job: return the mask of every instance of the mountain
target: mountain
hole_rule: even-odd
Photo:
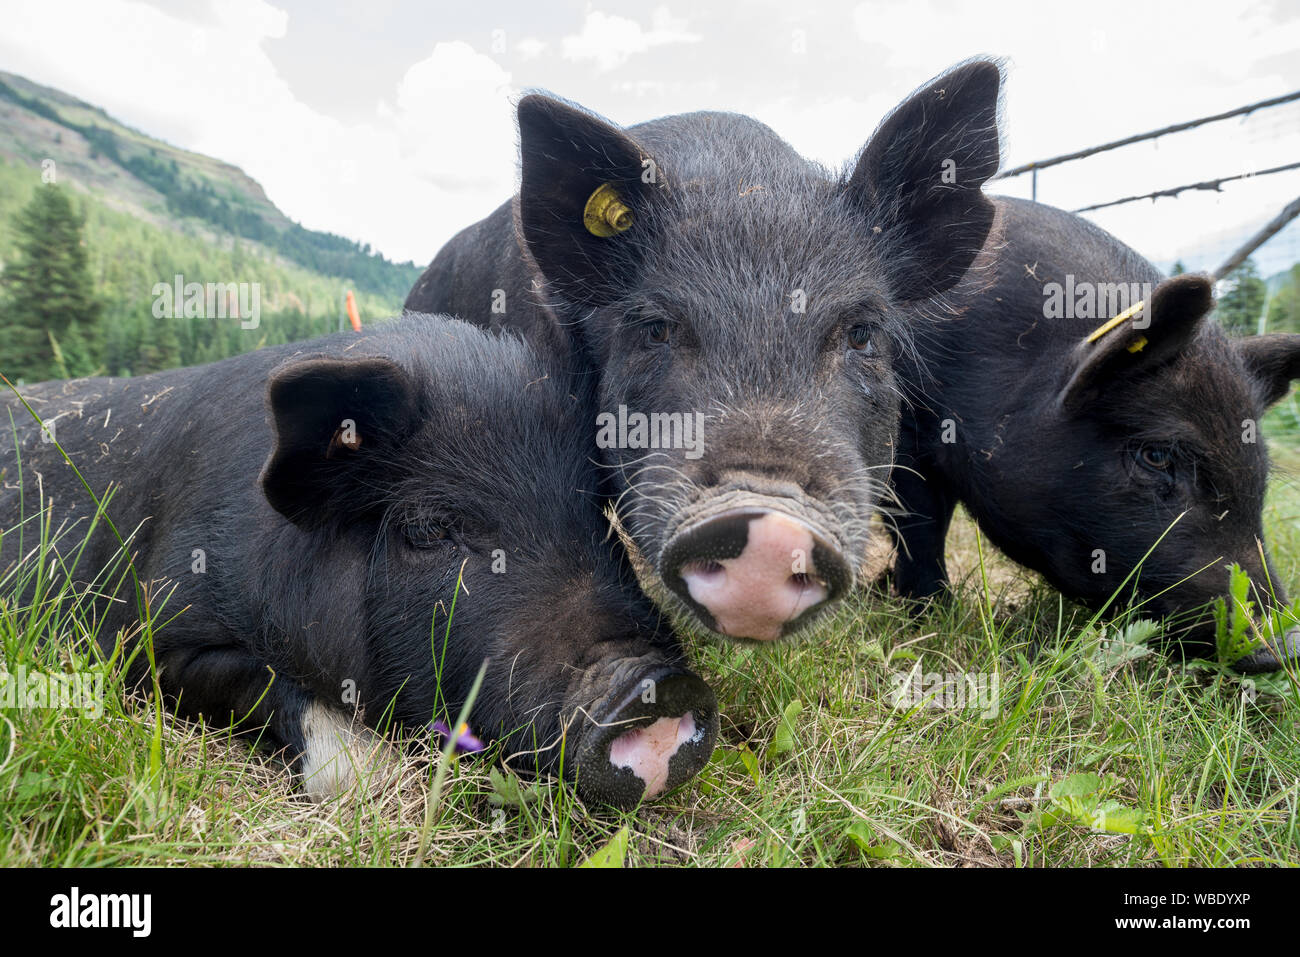
[[[0,267],[15,254],[14,217],[51,173],[61,188],[71,188],[86,218],[85,239],[96,286],[105,304],[108,373],[144,371],[138,356],[153,336],[178,337],[180,364],[209,360],[268,343],[291,340],[337,328],[345,290],[355,291],[364,320],[396,314],[422,269],[413,263],[392,263],[366,245],[333,234],[306,229],[282,214],[255,180],[230,163],[181,149],[120,123],[95,105],[0,70]],[[262,314],[269,316],[255,336],[239,329],[150,328],[154,285],[171,282],[178,273],[188,282],[259,283]]]

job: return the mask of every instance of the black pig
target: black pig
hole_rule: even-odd
[[[265,731],[304,775],[309,793],[320,798],[349,785],[355,751],[374,739],[352,712],[374,727],[390,712],[397,726],[421,726],[456,716],[483,658],[491,662],[470,719],[478,734],[503,739],[515,765],[576,777],[581,794],[624,806],[688,780],[709,758],[719,719],[712,690],[687,667],[678,644],[639,589],[590,490],[596,485],[586,408],[524,343],[443,318],[423,317],[367,331],[261,350],[209,365],[133,378],[47,382],[20,389],[98,494],[117,484],[107,513],[131,542],[137,570],[157,600],[169,592],[162,620],[186,608],[155,635],[161,690],[178,713]],[[29,513],[39,486],[71,527],[60,549],[66,559],[84,536],[93,505],[27,411],[11,397],[3,407],[17,425]],[[127,585],[97,601],[102,643],[137,619],[134,591]],[[118,545],[101,527],[76,569],[83,582],[111,562]],[[9,527],[20,517],[17,469],[10,441],[0,518]],[[4,567],[18,556],[19,534],[4,537]],[[445,650],[444,629],[460,574],[464,574]],[[148,677],[141,655],[132,682]]]
[[[1300,374],[1300,335],[1276,335],[1231,339],[1208,317],[1213,304],[1210,280],[1190,275],[1166,279],[1147,260],[1084,219],[1044,205],[1006,198],[998,201],[1002,245],[990,246],[950,297],[954,318],[928,326],[915,355],[900,363],[900,375],[914,399],[905,409],[894,481],[897,496],[895,586],[905,597],[927,598],[945,587],[944,541],[954,506],[963,502],[990,540],[1012,559],[1041,573],[1064,594],[1099,607],[1142,562],[1135,582],[1121,596],[1141,603],[1144,615],[1172,617],[1170,633],[1196,648],[1214,634],[1204,606],[1227,593],[1227,563],[1240,564],[1262,590],[1284,600],[1286,592],[1263,556],[1261,515],[1269,465],[1258,420]],[[1264,650],[1237,664],[1244,671],[1277,668],[1278,658]],[[1144,308],[1111,328],[1107,321],[1140,302]]]
[[[994,213],[980,186],[998,168],[999,67],[974,60],[925,85],[884,120],[852,168],[837,178],[799,156],[767,127],[740,114],[698,113],[667,117],[624,130],[556,99],[531,94],[520,101],[521,185],[518,197],[457,236],[437,255],[406,301],[410,310],[450,312],[482,325],[515,330],[595,376],[601,414],[619,425],[599,435],[620,517],[653,597],[678,618],[729,637],[769,641],[801,630],[850,588],[865,555],[870,519],[880,502],[894,450],[900,399],[890,361],[909,346],[903,307],[939,294],[958,281],[986,238]],[[651,423],[648,431],[636,432],[638,415]]]

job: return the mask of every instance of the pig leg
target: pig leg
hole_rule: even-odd
[[[388,767],[389,748],[381,739],[353,717],[312,698],[304,710],[301,724],[304,746],[299,764],[306,794],[315,801],[323,801],[343,794],[352,789],[359,777],[364,781]]]
[[[947,589],[948,581],[944,553],[945,542],[956,500],[938,475],[920,468],[915,470],[896,468],[893,474],[893,482],[900,509],[889,529],[897,550],[894,568],[895,588],[900,596],[917,601],[928,599]]]
[[[346,792],[355,782],[358,773],[376,768],[385,755],[384,742],[345,712],[323,703],[320,698],[283,674],[274,673],[267,663],[237,646],[208,646],[199,648],[173,648],[159,652],[160,684],[165,696],[173,700],[178,714],[222,726],[232,726],[242,734],[263,732],[262,741],[284,752],[291,766],[302,775],[305,793],[314,800],[321,801]]]

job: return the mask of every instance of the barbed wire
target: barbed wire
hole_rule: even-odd
[[[1222,184],[1233,181],[1247,179],[1300,168],[1300,161],[1293,163],[1266,169],[1214,179],[1122,198],[1075,209],[1074,213],[1082,213],[1124,204],[1144,199],[1154,199],[1164,197],[1177,197],[1179,193],[1190,190],[1212,190],[1218,192]]]
[[[1206,124],[1252,113],[1258,110],[1300,100],[1300,90],[1285,95],[1261,101],[1221,113],[1175,124],[1144,133],[1134,135],[1085,149],[1043,160],[1036,161],[995,174],[990,180],[1006,179],[1076,160],[1147,140],[1198,127]]]
[[[1091,157],[1127,146],[1194,129],[1236,117],[1248,117],[1260,110],[1275,110],[1272,114],[1245,134],[1247,142],[1271,142],[1295,133],[1300,127],[1290,115],[1300,108],[1300,90],[1248,104],[1234,109],[1173,124],[1057,156],[1024,164],[998,173],[991,180],[1007,180],[1028,173],[1032,174],[1031,198],[1037,200],[1038,171]],[[1176,198],[1187,192],[1205,192],[1222,193],[1224,184],[1300,169],[1300,160],[1242,173],[1213,178],[1092,204],[1074,209],[1074,213],[1088,213],[1145,200]],[[1227,256],[1212,274],[1217,281],[1237,268],[1253,253],[1280,233],[1289,238],[1291,246],[1295,246],[1296,230],[1285,228],[1300,216],[1300,198],[1285,206],[1270,220]]]

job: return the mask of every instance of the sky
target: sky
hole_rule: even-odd
[[[886,113],[912,90],[962,59],[981,54],[1006,58],[1004,166],[1014,166],[1300,89],[1300,2],[1285,0],[1022,2],[1018,0],[913,0],[830,3],[800,0],[632,2],[571,0],[480,3],[391,0],[0,0],[0,67],[80,97],[152,136],[235,164],[256,178],[284,213],[308,226],[367,242],[391,258],[426,263],[445,240],[510,197],[518,180],[513,104],[525,90],[547,89],[624,125],[693,109],[719,109],[749,114],[765,122],[805,155],[837,169],[854,156]],[[1300,160],[1300,104],[1292,104],[1040,172],[1037,198],[1065,209]],[[1300,170],[1227,185],[1222,191],[1130,204],[1091,217],[1157,263],[1209,269],[1300,192]],[[1265,276],[1300,260],[1300,229],[1295,225],[1257,255]],[[1028,196],[1029,179],[995,183],[990,191]]]

